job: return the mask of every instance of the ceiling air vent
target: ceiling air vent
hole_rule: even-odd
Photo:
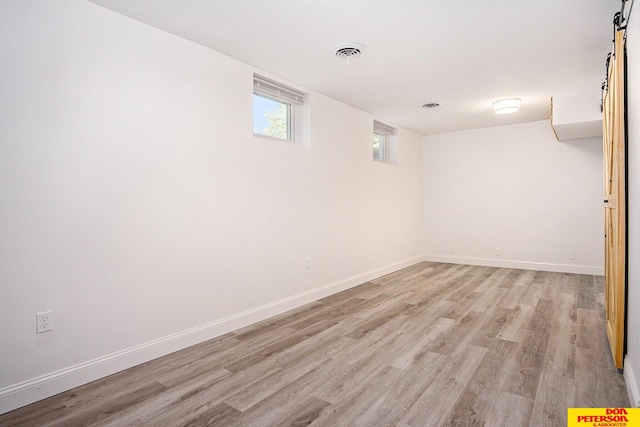
[[[366,52],[366,48],[364,45],[356,43],[345,43],[336,46],[332,49],[332,53],[337,57],[342,59],[343,58],[349,59],[357,57],[362,55]]]
[[[433,103],[427,103],[421,106],[424,108],[429,109],[431,109],[436,108],[440,106],[440,104],[435,102],[431,102]]]

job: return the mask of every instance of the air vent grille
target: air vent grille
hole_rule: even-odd
[[[356,43],[346,43],[333,47],[332,52],[336,57],[349,59],[363,55],[366,51],[366,46]]]

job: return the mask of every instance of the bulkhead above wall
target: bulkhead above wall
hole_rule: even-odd
[[[559,141],[563,141],[596,137],[602,137],[603,133],[602,129],[602,125],[603,118],[600,109],[600,102],[598,92],[592,93],[584,93],[551,97],[551,121],[552,127]]]

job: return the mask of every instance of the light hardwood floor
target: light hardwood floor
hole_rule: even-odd
[[[605,332],[602,277],[424,262],[251,326],[0,416],[0,426],[205,426],[468,426],[566,426],[567,407],[630,407],[622,374],[613,367]]]

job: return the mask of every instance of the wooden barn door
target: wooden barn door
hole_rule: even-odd
[[[622,368],[623,364],[625,332],[626,257],[626,245],[625,138],[624,85],[624,31],[617,31],[615,38],[615,44],[608,71],[608,85],[603,94],[604,168],[605,228],[605,302],[607,325],[607,332],[614,363],[617,368]]]

